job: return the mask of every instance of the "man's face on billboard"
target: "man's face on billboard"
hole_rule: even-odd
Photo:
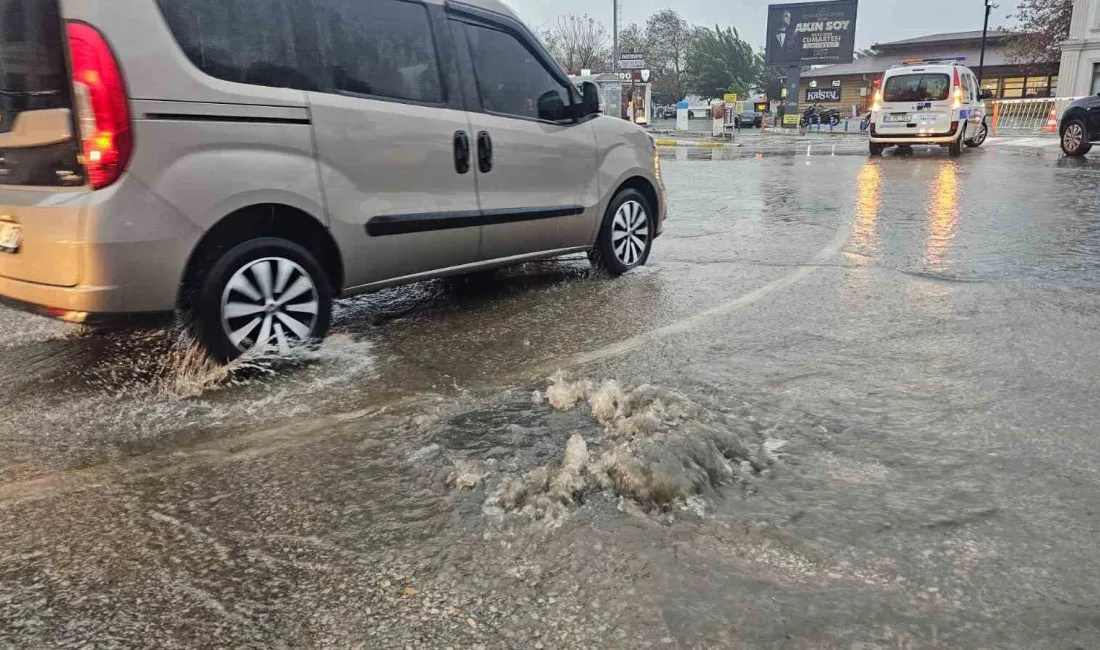
[[[781,26],[784,30],[789,27],[791,23],[791,15],[789,11],[783,11],[781,18]]]

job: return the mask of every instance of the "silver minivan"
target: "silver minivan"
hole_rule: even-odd
[[[664,222],[666,201],[653,139],[626,121],[598,115],[598,90],[589,84],[578,90],[519,19],[497,0],[134,0],[121,5],[115,0],[0,0],[0,300],[55,317],[88,324],[187,313],[200,340],[213,356],[226,360],[258,346],[282,349],[325,336],[334,299],[404,283],[587,251],[595,266],[615,276],[645,263]]]

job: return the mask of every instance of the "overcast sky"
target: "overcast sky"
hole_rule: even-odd
[[[857,45],[862,48],[877,43],[951,31],[981,30],[982,26],[984,2],[980,0],[866,0],[860,3],[857,30]],[[624,26],[634,21],[642,25],[650,14],[665,8],[674,8],[690,23],[712,26],[716,24],[735,27],[743,38],[755,46],[763,45],[768,1],[763,0],[622,0]],[[552,27],[560,14],[589,14],[611,31],[612,15],[612,0],[503,0],[514,9],[529,26],[538,31]],[[991,20],[991,28],[1005,24],[1005,17],[1017,4],[1016,0],[1000,0]]]

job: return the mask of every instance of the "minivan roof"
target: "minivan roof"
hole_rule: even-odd
[[[486,10],[502,14],[520,21],[519,16],[508,6],[500,0],[463,0],[457,1],[447,0],[447,4],[465,4]]]

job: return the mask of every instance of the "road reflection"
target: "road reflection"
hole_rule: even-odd
[[[851,268],[846,275],[846,281],[840,286],[842,298],[846,304],[846,308],[858,313],[862,306],[874,292],[874,270],[872,265],[882,261],[881,243],[878,229],[882,196],[882,170],[879,161],[865,163],[856,175],[854,203],[855,219],[850,244],[843,254]]]
[[[865,164],[861,169],[857,178],[857,202],[856,223],[853,237],[861,253],[866,254],[872,250],[876,252],[879,248],[878,232],[879,212],[881,197],[881,168],[877,162]]]
[[[942,271],[946,265],[946,259],[957,231],[959,218],[959,190],[958,165],[952,161],[941,165],[937,178],[933,184],[927,216],[927,235],[925,253],[925,262],[930,272]]]

